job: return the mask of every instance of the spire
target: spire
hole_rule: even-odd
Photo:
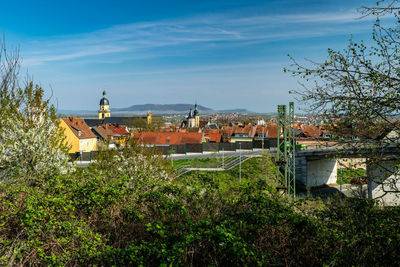
[[[100,101],[100,105],[109,105],[109,101],[106,97],[106,92],[104,89],[103,94],[103,96],[101,100]]]
[[[197,101],[196,101],[194,110],[193,115],[193,116],[197,116],[198,114],[198,110]]]
[[[104,119],[111,116],[109,105],[110,104],[108,99],[106,97],[106,91],[104,90],[102,94],[103,96],[100,101],[99,106],[100,104],[99,112],[98,110],[99,119]]]
[[[188,119],[191,118],[192,118],[192,110],[191,107],[188,115]]]

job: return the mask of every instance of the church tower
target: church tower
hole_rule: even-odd
[[[197,104],[196,102],[195,107],[193,114],[195,121],[195,126],[193,126],[198,128],[200,124],[200,117],[198,113],[198,109]]]
[[[100,101],[100,108],[98,112],[99,118],[99,119],[103,119],[107,117],[111,117],[111,115],[109,105],[109,101],[106,97],[106,92],[104,89],[103,93],[103,97]]]
[[[192,113],[192,109],[190,109],[187,119],[187,128],[194,128],[195,126],[195,118],[194,118]]]
[[[146,119],[147,120],[147,124],[150,125],[152,124],[152,112],[148,111]]]

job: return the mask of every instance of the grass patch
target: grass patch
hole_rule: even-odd
[[[197,168],[214,168],[219,167],[223,164],[223,160],[225,160],[221,157],[219,158],[210,158],[190,159],[186,159],[174,160],[173,162],[173,166],[174,168],[185,165],[190,165],[190,167]]]
[[[350,183],[353,178],[361,177],[366,175],[366,170],[364,169],[359,169],[348,168],[344,169],[338,169],[337,172],[337,184],[346,184]],[[340,183],[340,178],[342,174],[342,183]]]
[[[222,195],[228,198],[233,197],[237,194],[239,189],[244,186],[261,180],[270,185],[274,185],[275,183],[276,167],[269,156],[264,156],[260,157],[254,157],[242,163],[241,170],[241,183],[239,179],[239,165],[231,169],[223,171],[191,171],[177,178],[176,182],[180,184],[188,183],[196,187],[206,184],[219,190]]]

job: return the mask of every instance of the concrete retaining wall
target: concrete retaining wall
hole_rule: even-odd
[[[379,200],[382,205],[389,206],[400,205],[400,170],[397,166],[400,164],[400,160],[389,160],[385,161],[382,161],[373,165],[367,163],[367,176],[369,177],[368,186],[368,197]]]
[[[332,184],[336,183],[337,177],[337,159],[328,158],[324,159],[309,161],[307,163],[307,186],[319,186],[327,184]]]

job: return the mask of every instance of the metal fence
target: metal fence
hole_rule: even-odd
[[[220,143],[220,151],[236,151],[236,144],[234,143]]]
[[[273,146],[271,146],[271,140],[265,139],[263,140],[255,140],[251,142],[239,141],[235,143],[213,143],[191,144],[191,143],[180,145],[158,146],[154,146],[155,150],[159,151],[162,155],[176,154],[199,153],[207,152],[234,151],[241,149],[242,150],[264,149],[268,149]],[[96,158],[96,156],[101,152],[95,151],[90,152],[84,152],[70,153],[69,156],[72,161],[77,160],[86,161],[90,161]],[[276,147],[276,141],[275,144]]]
[[[203,144],[186,144],[181,146],[186,146],[186,152],[189,153],[202,153],[203,151]]]
[[[270,148],[270,141],[266,139],[262,139],[264,140],[254,140],[253,143],[253,148],[256,148],[263,149],[261,148],[268,149]]]
[[[220,147],[219,144],[220,143],[204,143],[203,146],[203,151],[214,152],[218,152]]]

